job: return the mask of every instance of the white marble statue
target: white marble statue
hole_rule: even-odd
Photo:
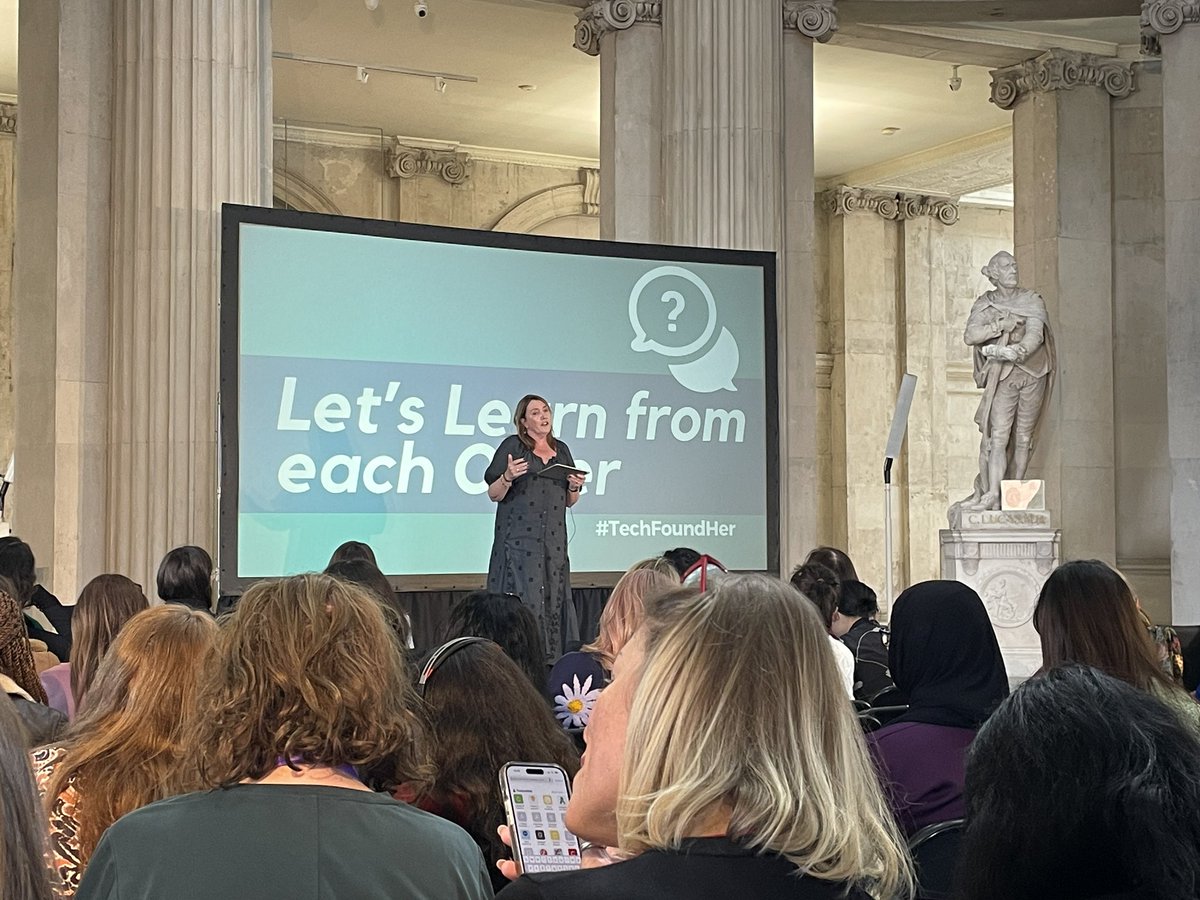
[[[972,495],[951,508],[952,518],[955,508],[999,510],[1001,480],[1025,478],[1040,420],[1050,400],[1055,368],[1054,345],[1043,297],[1032,291],[1018,286],[1018,265],[1011,253],[998,252],[981,271],[996,288],[979,297],[972,308],[963,338],[973,350],[974,381],[984,391],[975,419],[981,431],[979,470]]]

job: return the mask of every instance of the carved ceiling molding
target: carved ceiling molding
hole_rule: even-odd
[[[959,218],[959,204],[952,199],[900,193],[886,193],[842,185],[825,193],[824,202],[826,209],[835,215],[849,215],[855,213],[874,213],[889,221],[902,221],[926,217],[933,218],[945,225],[955,225]]]
[[[15,134],[17,121],[17,105],[12,103],[0,102],[0,133]]]
[[[827,43],[838,29],[836,0],[784,0],[783,9],[783,19],[785,28],[794,28],[805,36],[822,43]]]
[[[852,184],[880,191],[934,196],[957,197],[1010,184],[1013,179],[1013,140],[1011,126],[1000,128],[846,173],[825,183],[828,188],[842,184]]]
[[[471,175],[472,163],[470,155],[460,151],[410,147],[398,143],[389,151],[388,172],[391,177],[408,179],[420,176],[437,176],[447,183],[453,185],[459,185],[465,183]]]
[[[628,29],[638,22],[662,24],[662,0],[594,0],[577,14],[578,21],[576,25],[574,47],[593,57],[599,55],[601,37],[606,33]]]
[[[1118,99],[1130,96],[1136,87],[1133,66],[1128,62],[1065,50],[1053,50],[1018,65],[992,71],[991,101],[1002,109],[1011,109],[1024,97],[1032,93],[1046,93],[1083,87],[1095,87],[1105,90],[1111,97]]]
[[[599,215],[599,170],[584,167],[579,172],[579,182],[572,184],[559,186],[542,191],[519,203],[501,217],[492,227],[493,231],[516,233],[530,233],[540,226],[557,219],[575,216],[586,216],[595,217]]]

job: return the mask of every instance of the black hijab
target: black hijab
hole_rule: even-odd
[[[890,622],[889,665],[897,688],[909,698],[909,711],[895,720],[965,728],[978,728],[1009,693],[1007,674],[991,622],[977,592],[957,581],[926,581],[906,589],[896,601]]]

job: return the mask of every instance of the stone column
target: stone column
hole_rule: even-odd
[[[13,356],[16,471],[13,529],[33,547],[42,581],[69,603],[84,582],[104,570],[109,360],[107,337],[109,317],[112,4],[90,0],[21,3],[19,18],[21,121],[17,136],[16,213],[21,236],[14,253]]]
[[[1142,24],[1160,36],[1163,65],[1163,154],[1166,222],[1165,235],[1168,440],[1171,474],[1171,570],[1173,623],[1188,626],[1200,624],[1200,465],[1200,308],[1196,299],[1200,276],[1200,167],[1195,163],[1200,131],[1200,3],[1189,0],[1149,0],[1143,4]]]
[[[914,400],[906,444],[893,471],[894,585],[934,576],[939,562],[938,530],[945,520],[947,468],[936,447],[945,427],[944,373],[946,352],[944,287],[935,287],[932,233],[958,221],[958,204],[946,199],[841,187],[825,195],[826,206],[833,215],[830,228],[830,333],[834,356],[832,416],[835,508],[834,541],[845,545],[865,581],[878,588],[884,584],[884,502],[882,482],[883,455],[901,377],[907,371],[918,375],[918,392]],[[879,597],[884,614],[892,598]]]
[[[109,340],[112,356],[107,564],[150,587],[160,555],[172,546],[191,542],[215,550],[217,479],[216,414],[218,347],[219,231],[221,202],[261,204],[266,157],[264,117],[270,118],[260,88],[270,37],[262,31],[264,0],[114,0],[114,54],[112,321]]]
[[[601,239],[654,243],[662,241],[662,57],[661,2],[642,0],[594,0],[578,14],[575,48],[601,59],[600,210]]]
[[[1051,403],[1041,431],[1029,475],[1047,480],[1047,506],[1060,521],[1064,558],[1093,557],[1116,561],[1114,433],[1112,186],[1111,99],[1129,95],[1135,87],[1130,64],[1057,49],[1020,65],[993,72],[992,100],[1003,108],[1014,110],[1015,243],[1022,284],[1044,295],[1057,350],[1057,370]]]

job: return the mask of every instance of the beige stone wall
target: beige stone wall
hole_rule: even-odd
[[[13,259],[15,231],[14,225],[15,197],[15,135],[0,131],[0,468],[6,467],[13,448],[13,405],[11,339],[11,316]]]
[[[414,223],[491,230],[505,216],[524,203],[533,203],[552,190],[581,184],[581,166],[473,157],[470,177],[462,184],[451,184],[434,174],[405,178],[391,177],[387,172],[388,153],[384,143],[377,147],[347,146],[313,140],[276,140],[274,150],[276,197],[296,207],[365,218],[386,218]],[[555,236],[597,238],[599,234],[599,218],[568,207],[557,206],[547,197],[545,215],[554,215],[550,220],[537,221],[542,215],[533,215],[528,232]]]
[[[979,271],[997,250],[1012,248],[1013,218],[1010,210],[963,206],[957,225],[945,226],[931,217],[895,223],[869,212],[835,216],[823,212],[818,221],[818,266],[826,276],[818,301],[819,371],[822,360],[832,362],[828,380],[820,382],[821,481],[827,487],[821,511],[822,540],[847,548],[862,578],[880,590],[884,582],[882,456],[900,380],[906,371],[919,378],[907,440],[893,472],[894,584],[900,586],[940,576],[938,529],[945,527],[948,504],[970,492],[978,463],[979,434],[973,419],[980,392],[973,385],[969,355],[962,341],[962,329],[974,299],[990,286]]]
[[[1166,345],[1165,270],[1165,226],[1161,65],[1141,65],[1138,74],[1139,89],[1128,98],[1113,102],[1113,330],[1117,561],[1138,592],[1146,611],[1155,621],[1170,622],[1170,515],[1171,477],[1167,443]]]

